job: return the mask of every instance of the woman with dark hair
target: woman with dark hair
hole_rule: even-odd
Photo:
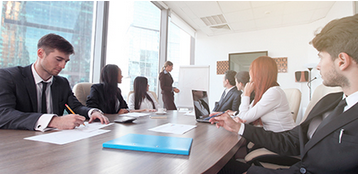
[[[176,106],[174,102],[174,92],[177,93],[181,92],[180,91],[178,88],[174,87],[172,87],[173,82],[174,82],[172,77],[170,74],[173,68],[173,63],[170,61],[166,61],[159,75],[160,86],[162,91],[162,97],[164,105],[164,107],[168,110],[177,110]]]
[[[89,107],[97,108],[108,114],[119,114],[128,113],[128,107],[126,102],[121,94],[121,90],[118,87],[118,83],[121,83],[122,79],[122,75],[121,70],[117,65],[109,64],[102,68],[100,79],[101,83],[92,85],[90,93],[85,104]]]
[[[249,123],[256,121],[262,123],[263,129],[275,132],[280,132],[284,131],[289,130],[296,126],[289,108],[289,104],[284,91],[278,86],[277,79],[278,71],[276,62],[272,58],[265,56],[261,56],[254,60],[251,64],[249,73],[250,75],[250,81],[245,86],[239,109],[238,119],[239,118]],[[250,96],[253,91],[255,92],[255,96],[253,101],[250,105]]]
[[[129,108],[131,112],[140,112],[144,111],[149,112],[153,112],[160,107],[157,101],[153,95],[149,92],[148,91],[149,87],[147,78],[145,77],[139,76],[135,78],[133,86],[134,92],[135,93],[130,94],[129,97],[128,102]]]

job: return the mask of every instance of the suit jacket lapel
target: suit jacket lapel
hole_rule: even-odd
[[[54,75],[53,80],[53,82],[51,86],[52,101],[53,107],[53,113],[58,114],[59,114],[59,96],[58,91],[60,91],[59,89],[59,85],[57,84],[57,80],[55,79],[57,79]]]
[[[346,124],[347,124],[356,119],[358,119],[357,114],[356,115],[358,106],[357,103],[354,108],[355,109],[351,108],[345,112],[338,116],[333,119],[332,120],[332,121],[328,123],[323,127],[316,132],[313,136],[311,140],[307,142],[305,149],[305,153],[316,144],[325,137],[333,132]]]
[[[307,117],[307,119],[301,124],[309,124],[312,118],[317,117],[315,116],[320,116],[324,113],[335,108],[340,101],[342,100],[343,92],[339,92],[337,93],[333,93],[325,96],[321,99],[317,103],[312,109]]]
[[[219,108],[221,109],[222,108],[224,103],[229,99],[233,92],[235,87],[232,89],[230,89],[225,96],[220,102],[219,105],[221,106]]]
[[[39,111],[38,110],[37,93],[36,86],[32,72],[31,67],[33,65],[29,65],[29,66],[24,67],[24,69],[22,69],[22,74],[24,77],[24,81],[27,91],[28,94],[30,99],[33,111],[35,112]]]
[[[307,138],[307,130],[311,119],[317,116],[321,116],[324,113],[335,108],[342,99],[343,93],[339,92],[340,93],[336,93],[330,94],[321,99],[317,104],[312,110],[309,115],[307,119],[301,126],[305,126],[303,130],[305,130],[302,136],[306,136]],[[344,124],[348,123],[346,118],[344,118],[348,113],[348,111],[345,112],[339,116],[335,117],[333,120],[318,131],[314,133],[313,137],[307,142],[302,142],[304,143],[300,144],[304,146],[302,156],[300,157],[303,157],[307,152],[310,149],[321,140],[326,136]]]

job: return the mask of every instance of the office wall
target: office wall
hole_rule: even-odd
[[[268,51],[268,55],[272,57],[288,57],[288,73],[279,73],[278,77],[278,81],[282,88],[297,88],[301,90],[302,94],[301,108],[298,117],[299,121],[309,101],[309,91],[306,83],[301,83],[295,82],[294,72],[297,71],[307,70],[305,64],[319,62],[318,53],[309,42],[313,39],[315,31],[325,25],[330,21],[334,19],[352,15],[353,13],[353,3],[351,2],[336,2],[326,17],[310,24],[288,27],[277,28],[250,32],[230,34],[217,36],[213,36],[209,37],[202,33],[198,32],[196,38],[195,65],[210,65],[210,84],[209,99],[210,107],[214,108],[214,102],[219,100],[223,90],[223,75],[216,75],[216,62],[219,61],[228,60],[228,54],[232,53],[258,51]],[[319,76],[319,72],[315,69],[312,72],[312,77],[318,77],[318,79],[312,82],[312,94],[315,87],[319,85],[322,81]]]

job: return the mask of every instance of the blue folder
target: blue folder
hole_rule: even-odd
[[[164,136],[147,135],[139,134],[128,134],[119,138],[108,141],[102,144],[104,148],[110,148],[130,150],[140,151],[144,151],[160,153],[178,154],[183,155],[189,155],[190,150],[193,138],[172,137]]]

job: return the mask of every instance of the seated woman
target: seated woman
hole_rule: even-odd
[[[88,107],[97,108],[108,114],[121,114],[128,113],[128,107],[126,102],[123,98],[120,88],[118,88],[118,83],[121,83],[122,79],[122,75],[121,70],[117,65],[109,64],[102,68],[100,79],[101,83],[92,85],[90,93],[87,99],[86,104]]]
[[[249,72],[251,81],[246,84],[244,90],[241,100],[241,104],[239,108],[240,113],[236,116],[242,120],[246,120],[246,123],[250,123],[257,120],[262,123],[263,129],[275,132],[280,132],[292,129],[296,125],[291,114],[288,101],[284,92],[279,86],[277,79],[278,71],[276,62],[272,58],[265,56],[261,56],[253,61],[250,67],[250,71]],[[253,91],[255,92],[255,96],[253,101],[250,105],[250,96]]]
[[[148,92],[149,87],[147,78],[139,76],[135,78],[133,86],[134,92],[135,93],[130,94],[128,100],[129,108],[131,112],[140,112],[144,111],[149,112],[153,112],[160,107],[157,101],[154,97],[150,92]]]

